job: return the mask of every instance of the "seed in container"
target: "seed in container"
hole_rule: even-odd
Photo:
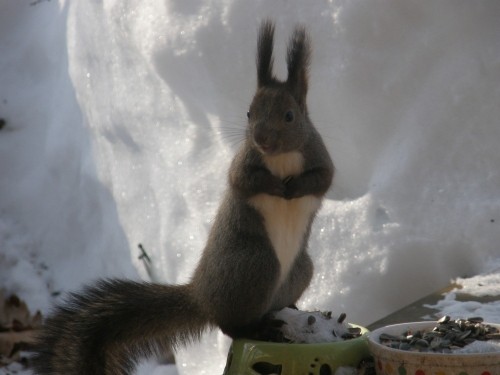
[[[390,335],[383,332],[379,337],[380,343],[395,349],[424,352],[449,353],[478,352],[485,351],[489,352],[494,351],[500,351],[500,333],[497,327],[484,323],[482,317],[474,317],[466,319],[457,319],[453,320],[450,316],[444,316],[437,321],[435,326],[430,330],[423,332],[404,332],[400,335]]]

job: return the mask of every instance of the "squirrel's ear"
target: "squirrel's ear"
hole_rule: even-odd
[[[273,55],[274,33],[275,27],[272,21],[268,20],[264,20],[260,27],[258,39],[257,54],[257,68],[258,88],[275,81],[272,71],[273,67]]]
[[[304,108],[306,103],[306,98],[308,86],[308,73],[311,51],[310,41],[307,33],[304,27],[297,27],[294,31],[288,45],[287,56],[288,77],[286,83],[292,94],[297,101],[300,107]]]

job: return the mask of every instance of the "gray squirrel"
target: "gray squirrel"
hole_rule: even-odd
[[[39,336],[33,359],[35,374],[117,375],[130,373],[139,359],[196,340],[207,328],[218,327],[231,338],[252,338],[263,317],[270,312],[294,305],[308,286],[313,273],[313,264],[306,250],[312,223],[323,197],[331,185],[334,169],[332,161],[321,137],[309,119],[306,101],[311,43],[304,27],[295,27],[287,49],[288,80],[281,82],[273,74],[274,23],[263,20],[259,31],[257,51],[257,90],[249,109],[245,140],[233,160],[229,172],[229,185],[218,211],[201,258],[189,283],[182,285],[170,285],[115,279],[102,280],[70,296],[47,320]]]

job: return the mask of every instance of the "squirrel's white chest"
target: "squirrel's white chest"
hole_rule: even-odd
[[[303,240],[312,216],[319,209],[321,202],[319,198],[311,195],[289,200],[282,198],[265,194],[258,194],[250,199],[250,203],[263,215],[266,230],[272,244],[281,268],[280,279],[280,283],[286,278],[299,252],[303,245]],[[302,173],[304,160],[302,154],[298,152],[292,152],[279,155],[264,157],[264,161],[268,169],[275,175],[282,179]]]

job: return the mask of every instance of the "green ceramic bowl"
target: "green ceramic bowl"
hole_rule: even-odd
[[[248,340],[234,340],[230,349],[224,375],[261,375],[265,374],[300,375],[333,375],[338,367],[346,366],[357,367],[361,361],[370,357],[367,341],[368,329],[355,325],[349,325],[353,327],[360,327],[362,331],[362,336],[357,338],[339,342],[316,344],[285,344]]]

